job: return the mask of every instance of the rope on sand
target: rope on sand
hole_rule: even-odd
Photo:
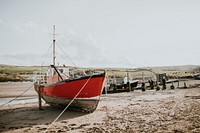
[[[77,99],[77,97],[84,88],[91,78],[93,76],[91,75],[82,87],[79,91],[75,96],[65,108],[56,118],[44,132],[45,133],[47,132],[50,127],[51,129],[51,127],[61,116],[72,103],[75,99],[76,97]]]
[[[19,95],[17,96],[13,99],[1,105],[0,106],[0,107],[10,103],[15,100],[19,97],[21,96],[29,90],[31,89],[34,84],[31,85],[31,86]]]

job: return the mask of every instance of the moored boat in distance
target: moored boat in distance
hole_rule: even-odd
[[[103,94],[108,93],[126,92],[129,92],[134,90],[138,85],[139,80],[128,79],[130,78],[126,76],[124,77],[120,77],[116,78],[115,76],[111,76],[111,77],[107,79],[106,87],[104,89]]]
[[[50,65],[43,81],[36,81],[34,84],[34,88],[41,96],[44,101],[49,104],[55,106],[69,106],[70,108],[74,108],[78,110],[84,110],[89,112],[93,112],[96,108],[97,106],[105,84],[106,76],[105,72],[99,73],[88,74],[88,75],[84,73],[84,74],[76,76],[72,76],[71,72],[70,74],[70,69],[66,67],[56,67],[55,64],[55,36],[53,39],[53,65]],[[55,35],[55,27],[54,25],[54,30],[53,35]]]
[[[200,79],[200,73],[196,74],[195,74],[192,76],[196,79]]]

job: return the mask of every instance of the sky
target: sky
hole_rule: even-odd
[[[52,64],[52,38],[53,26],[56,25],[56,65],[63,65],[61,64],[85,67],[122,67],[131,68],[155,66],[195,65],[200,65],[200,0],[0,0],[0,64],[5,64],[26,66],[41,65],[47,65]]]

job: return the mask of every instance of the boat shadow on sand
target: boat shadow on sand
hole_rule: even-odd
[[[18,129],[30,127],[38,125],[48,125],[52,123],[63,110],[65,108],[58,108],[52,107],[47,105],[43,106],[42,110],[39,110],[37,105],[34,106],[30,107],[19,107],[15,108],[11,107],[7,109],[0,109],[0,132],[6,131],[10,131]],[[82,116],[89,114],[85,112],[81,112],[70,110],[66,110],[56,122],[58,122],[74,118]]]

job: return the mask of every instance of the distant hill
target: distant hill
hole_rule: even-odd
[[[178,71],[200,71],[200,65],[181,65],[177,66],[168,66],[154,67],[144,67],[147,69],[159,69],[163,70]]]
[[[0,74],[5,73],[14,73],[27,74],[31,74],[35,71],[39,71],[41,67],[39,66],[22,66],[8,65],[0,64]]]
[[[117,71],[124,70],[122,71],[128,70],[132,71],[133,70],[144,69],[157,70],[168,71],[166,70],[171,71],[200,71],[200,65],[182,65],[178,66],[165,66],[151,67],[135,68],[81,68],[84,69],[98,69],[96,70],[100,69],[104,69],[113,71]],[[19,66],[3,64],[0,64],[0,73],[33,73],[35,71],[40,71],[41,67],[42,66]]]
[[[199,73],[200,71],[200,65],[183,65],[179,66],[168,66],[154,67],[134,68],[80,68],[83,70],[91,70],[98,71],[107,70],[107,75],[114,75],[119,77],[123,77],[124,76],[129,72],[130,76],[134,78],[141,77],[141,73],[143,72],[144,76],[148,76],[146,77],[152,76],[152,73],[165,73],[169,76],[174,77],[184,78],[185,77],[191,77],[194,75],[192,74]],[[20,66],[10,65],[0,64],[0,82],[3,81],[22,81],[27,79],[33,76],[33,74],[35,71],[40,72],[41,68],[41,66]],[[48,66],[45,67],[44,65],[43,70],[44,71],[47,67]]]
[[[37,66],[20,66],[10,65],[0,64],[0,82],[13,81],[24,81],[28,79],[28,78],[32,76],[35,71],[40,71],[41,67]]]

